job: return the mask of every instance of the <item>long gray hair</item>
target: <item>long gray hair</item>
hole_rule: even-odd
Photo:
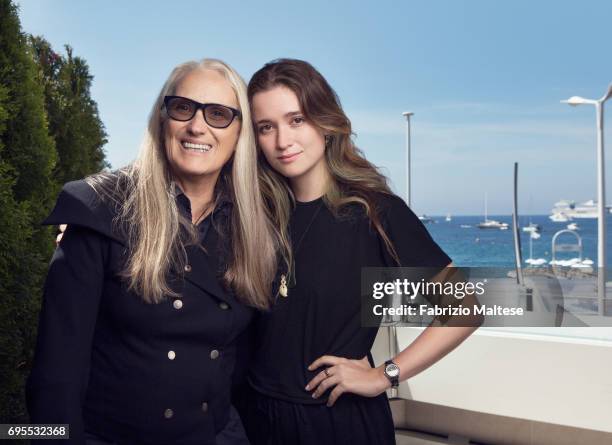
[[[267,308],[271,297],[270,287],[276,271],[276,250],[275,231],[266,214],[258,182],[256,148],[245,84],[242,78],[226,63],[213,59],[205,59],[199,62],[187,62],[176,67],[165,83],[154,104],[149,118],[148,127],[137,158],[134,163],[115,173],[103,173],[86,178],[88,182],[101,196],[111,197],[119,209],[117,221],[126,228],[129,247],[129,256],[123,273],[129,282],[129,287],[149,303],[159,302],[166,295],[176,295],[167,284],[169,269],[183,270],[186,260],[185,245],[197,241],[196,231],[181,218],[174,197],[174,184],[164,145],[164,123],[168,118],[162,107],[164,96],[173,94],[184,77],[194,70],[212,70],[221,74],[231,85],[236,95],[242,115],[241,129],[233,157],[223,168],[215,188],[215,200],[219,201],[220,190],[232,201],[233,207],[229,223],[230,247],[228,266],[223,278],[226,286],[234,290],[242,301],[254,307]],[[187,229],[188,239],[183,239],[181,225]]]

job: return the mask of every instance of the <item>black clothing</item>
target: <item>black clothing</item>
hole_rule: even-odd
[[[234,407],[230,407],[229,419],[228,422],[221,432],[218,433],[215,437],[215,445],[250,445],[239,414]],[[119,445],[115,442],[110,442],[85,430],[85,445]]]
[[[334,445],[341,444],[360,445],[387,445],[395,443],[395,432],[390,407],[385,392],[371,399],[348,393],[341,395],[332,408],[322,404],[308,404],[294,403],[264,395],[251,389],[247,396],[246,409],[243,413],[243,422],[252,445],[279,445],[283,444],[300,445]]]
[[[188,222],[192,221],[192,212],[190,200],[182,191],[178,185],[175,185],[175,198],[179,211],[185,218]],[[210,218],[205,218],[197,225],[199,241],[204,242],[208,230],[212,224],[212,217]],[[225,217],[229,212],[230,202],[226,200],[221,200],[214,209],[215,214],[222,213]],[[219,265],[223,266],[222,261]]]
[[[230,387],[236,356],[236,339],[249,323],[254,313],[220,285],[218,274],[225,267],[220,262],[230,208],[225,207],[209,216],[214,222],[203,238],[204,251],[200,246],[186,246],[187,264],[184,271],[172,271],[168,283],[181,297],[164,299],[160,304],[147,304],[137,295],[127,290],[126,282],[119,275],[127,258],[125,238],[113,224],[115,213],[111,207],[100,200],[92,188],[82,180],[65,185],[46,224],[68,223],[68,227],[52,259],[45,285],[34,366],[27,385],[27,403],[32,423],[70,423],[70,443],[84,444],[84,430],[109,442],[120,444],[213,444],[230,419]]]
[[[331,355],[360,360],[369,353],[377,333],[377,327],[361,327],[361,267],[397,267],[361,205],[355,204],[336,218],[320,198],[312,202],[298,203],[290,221],[290,229],[294,248],[296,281],[287,298],[279,297],[270,312],[259,314],[255,327],[256,348],[250,369],[249,383],[263,397],[255,398],[258,406],[265,400],[265,413],[275,412],[280,416],[291,416],[291,411],[307,418],[314,411],[301,405],[313,405],[326,403],[326,396],[315,399],[303,388],[320,370],[308,371],[307,367],[316,359],[323,355]],[[381,222],[399,257],[402,266],[443,268],[452,261],[432,239],[420,221],[399,197],[381,194],[378,202]],[[353,395],[350,399],[344,393],[339,400],[358,400],[360,409],[369,412],[368,416],[341,420],[335,407],[327,408],[336,420],[331,423],[359,431],[363,428],[377,431],[382,438],[389,421],[382,425],[374,423],[380,412],[389,412],[386,397],[368,398]],[[275,432],[292,422],[300,423],[297,418],[292,420],[278,418],[270,421]],[[269,398],[296,404],[295,410],[276,410],[269,406],[280,406],[280,402],[272,403]],[[336,442],[321,435],[319,443],[375,443],[365,440],[357,441],[345,439]],[[295,440],[307,434],[296,427],[294,435]],[[247,431],[252,441],[256,440],[247,425]],[[362,421],[370,423],[367,427],[360,425]]]

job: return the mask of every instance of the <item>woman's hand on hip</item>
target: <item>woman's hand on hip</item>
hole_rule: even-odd
[[[368,397],[374,397],[382,393],[390,386],[390,382],[384,374],[382,367],[372,368],[366,357],[360,360],[348,359],[335,356],[325,355],[314,361],[308,368],[311,371],[322,368],[312,380],[306,386],[306,391],[313,391],[312,397],[317,398],[330,388],[333,388],[328,399],[327,406],[332,406],[343,393],[347,392]]]

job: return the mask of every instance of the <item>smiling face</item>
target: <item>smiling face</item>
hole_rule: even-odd
[[[180,184],[186,182],[209,182],[214,185],[222,168],[229,160],[234,152],[240,131],[241,121],[235,118],[228,127],[222,129],[210,127],[204,119],[203,110],[198,110],[194,117],[188,121],[177,121],[167,117],[163,124],[164,128],[164,139],[166,155],[174,178]],[[174,95],[188,98],[201,103],[216,103],[239,109],[237,98],[231,84],[217,71],[196,69],[185,76],[177,86]]]
[[[255,94],[252,99],[252,109],[259,146],[271,167],[279,173],[289,179],[294,188],[299,185],[303,189],[307,187],[319,187],[324,184],[327,177],[327,170],[325,158],[325,135],[321,130],[305,118],[298,99],[294,92],[285,86],[276,86],[271,89]]]

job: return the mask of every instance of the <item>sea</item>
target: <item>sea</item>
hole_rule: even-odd
[[[514,269],[515,261],[512,215],[490,215],[489,219],[509,224],[508,230],[490,229],[480,229],[476,226],[485,219],[481,214],[477,216],[452,216],[450,222],[445,221],[445,216],[432,216],[433,222],[426,224],[426,228],[437,243],[451,258],[456,265],[462,267],[474,267],[497,268],[510,270]],[[581,258],[593,260],[596,274],[597,256],[597,219],[577,219],[567,222],[552,222],[547,215],[530,215],[519,217],[521,247],[524,271],[531,267],[524,261],[530,257],[530,232],[522,232],[522,228],[532,223],[541,225],[540,238],[531,240],[532,258],[543,258],[548,262],[553,259],[552,239],[557,232],[567,230],[567,225],[573,222],[578,224],[578,229],[572,233],[565,232],[558,235],[556,244],[576,244],[579,240],[582,245]],[[598,322],[597,327],[483,328],[490,331],[499,331],[504,333],[533,334],[540,336],[586,341],[603,341],[607,344],[612,344],[612,317],[605,317]],[[607,215],[606,227],[607,285],[607,299],[612,292],[612,271],[610,267],[612,261],[612,215]],[[589,295],[594,299],[596,295],[596,282],[594,277],[564,282],[561,287],[573,282],[574,289],[589,289]],[[580,257],[580,252],[557,252],[554,259],[565,260]],[[597,307],[594,302],[593,310],[596,314]],[[570,290],[567,295],[573,295]]]
[[[508,223],[509,230],[489,229],[481,229],[476,226],[484,220],[483,215],[477,216],[451,216],[451,221],[447,222],[444,216],[432,216],[433,222],[427,223],[426,227],[433,238],[451,258],[456,265],[462,267],[513,267],[515,263],[513,228],[511,215],[489,215],[489,219]],[[573,244],[582,243],[582,259],[590,259],[597,265],[597,219],[577,219],[567,222],[552,222],[547,215],[530,215],[519,217],[520,236],[523,265],[528,266],[524,261],[530,257],[530,233],[521,230],[530,223],[541,225],[540,238],[531,240],[532,259],[544,258],[548,262],[553,259],[552,240],[555,234],[562,230],[567,230],[567,225],[573,222],[580,228],[572,233],[565,232],[558,236],[556,244]],[[612,264],[612,221],[607,216],[606,256],[608,265]],[[555,260],[566,260],[579,257],[580,251],[555,252]]]

